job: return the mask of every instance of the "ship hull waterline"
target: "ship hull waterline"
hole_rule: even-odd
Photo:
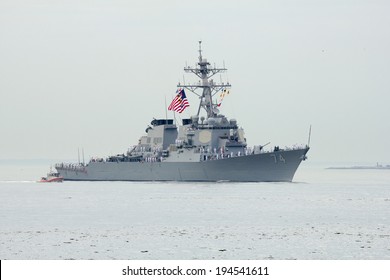
[[[65,181],[178,181],[201,182],[216,182],[220,181],[243,182],[291,182],[298,167],[308,151],[309,147],[293,150],[262,153],[216,160],[187,162],[91,162],[86,166],[81,168],[79,167],[74,169],[57,166],[56,168]]]

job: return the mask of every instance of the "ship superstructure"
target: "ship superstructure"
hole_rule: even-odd
[[[306,159],[306,153],[310,150],[308,146],[281,149],[277,147],[266,152],[264,146],[258,145],[251,148],[247,146],[244,130],[240,127],[235,119],[229,119],[219,112],[219,104],[215,96],[229,91],[231,84],[221,82],[216,84],[211,77],[228,69],[222,68],[210,67],[210,63],[202,56],[201,42],[199,42],[199,55],[197,65],[193,67],[184,67],[185,72],[194,74],[201,80],[196,84],[177,84],[179,94],[184,94],[184,90],[199,96],[199,105],[196,115],[182,120],[182,124],[178,126],[173,119],[153,119],[146,129],[146,135],[141,137],[138,144],[132,147],[125,153],[110,156],[106,158],[94,158],[87,164],[69,164],[61,163],[56,165],[56,169],[65,180],[92,180],[149,181],[253,181],[291,181],[301,161]],[[175,111],[182,112],[183,108]]]

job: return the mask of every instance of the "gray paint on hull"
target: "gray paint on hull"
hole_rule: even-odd
[[[263,153],[223,159],[197,162],[94,162],[90,162],[85,168],[85,172],[78,171],[59,168],[56,169],[65,180],[88,181],[225,181],[249,182],[276,181],[291,182],[298,167],[309,148],[292,150],[267,153]]]

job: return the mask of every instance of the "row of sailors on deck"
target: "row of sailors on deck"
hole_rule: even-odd
[[[232,152],[229,154],[204,154],[200,157],[202,161],[215,160],[221,159],[234,157],[235,156],[234,153]],[[145,157],[141,162],[160,162],[164,161],[164,158],[162,157]],[[236,156],[241,156],[241,154],[239,151],[238,154]]]

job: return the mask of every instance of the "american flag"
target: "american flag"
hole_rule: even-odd
[[[177,94],[171,103],[168,108],[168,110],[172,110],[178,112],[178,113],[182,113],[188,106],[189,108],[189,103],[185,94],[184,89],[180,89],[180,87],[177,91]]]

